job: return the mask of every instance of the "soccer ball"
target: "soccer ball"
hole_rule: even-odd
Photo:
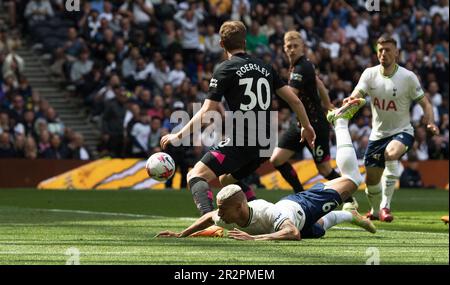
[[[150,156],[147,161],[145,167],[149,176],[150,177],[158,181],[165,181],[169,179],[174,175],[175,171],[175,163],[171,156],[166,153],[162,152],[158,152]]]

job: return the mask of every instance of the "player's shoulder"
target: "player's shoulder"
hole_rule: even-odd
[[[406,68],[399,65],[398,64],[398,68],[397,73],[398,71],[399,75],[412,79],[418,78],[417,77],[417,75],[412,71]]]
[[[362,72],[368,75],[373,76],[378,74],[382,74],[380,72],[381,65],[375,65],[377,66],[368,67]]]
[[[262,199],[258,199],[248,202],[248,205],[254,209],[265,209],[265,208],[273,206],[274,204]]]
[[[305,56],[303,56],[295,63],[294,67],[294,70],[298,70],[307,71],[313,70],[313,72],[315,68],[314,64]]]

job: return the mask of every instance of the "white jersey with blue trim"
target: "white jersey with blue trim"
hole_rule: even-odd
[[[385,138],[403,132],[407,133],[414,136],[414,130],[410,122],[410,108],[413,102],[421,100],[424,96],[424,92],[416,75],[411,71],[397,65],[392,75],[388,77],[382,74],[382,66],[379,65],[365,69],[355,89],[365,96],[370,96],[371,101],[372,119],[372,131],[369,139],[373,141]]]
[[[297,227],[299,231],[303,228],[305,221],[305,215],[303,210],[299,204],[290,200],[282,200],[274,204],[261,199],[257,199],[248,203],[249,209],[249,219],[247,223],[243,228],[234,223],[228,224],[223,221],[218,215],[216,210],[213,216],[213,220],[216,225],[231,230],[229,229],[237,228],[246,232],[252,235],[267,234],[275,232],[280,230],[280,227],[285,220],[288,219]]]

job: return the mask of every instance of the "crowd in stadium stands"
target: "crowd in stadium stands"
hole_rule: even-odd
[[[0,62],[3,66],[0,79],[0,156],[66,158],[79,156],[83,138],[64,126],[53,109],[28,84],[22,73],[24,62],[13,50],[19,41],[17,30],[34,44],[41,43],[41,52],[51,54],[51,72],[65,80],[73,95],[82,98],[92,120],[101,128],[102,136],[97,150],[100,156],[125,157],[145,157],[159,150],[159,138],[175,126],[169,119],[174,110],[185,110],[192,114],[192,103],[203,101],[207,95],[209,82],[216,66],[223,60],[223,52],[219,45],[218,29],[223,22],[230,19],[243,21],[248,28],[247,51],[272,64],[286,82],[289,72],[287,59],[283,52],[283,34],[290,29],[300,31],[308,48],[307,56],[314,63],[334,105],[339,106],[344,98],[350,95],[364,69],[378,63],[374,49],[376,39],[383,34],[388,34],[395,38],[401,51],[399,63],[419,76],[426,95],[433,104],[435,120],[441,131],[440,136],[430,137],[422,121],[422,109],[417,105],[412,108],[411,118],[416,130],[416,141],[407,156],[410,160],[448,159],[449,131],[448,101],[449,97],[448,68],[449,9],[447,0],[381,1],[380,12],[368,12],[362,0],[261,1],[235,0],[176,1],[172,0],[82,1],[81,11],[66,12],[64,0],[8,1],[10,27],[0,31]],[[350,128],[359,159],[363,157],[371,129],[371,107],[365,106],[352,121]],[[197,161],[203,151],[202,147],[169,148],[178,165],[185,169]],[[273,108],[279,111],[279,129],[282,133],[294,118],[285,103],[273,98]],[[334,134],[332,134],[332,154],[335,154]],[[309,153],[305,153],[296,158],[309,158]]]

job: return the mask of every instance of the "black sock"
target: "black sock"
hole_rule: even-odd
[[[198,177],[194,177],[188,182],[193,198],[198,210],[200,211],[201,215],[203,215],[214,210],[213,201],[213,197],[212,192],[209,185],[205,179]]]
[[[249,202],[256,199],[256,195],[252,188],[248,185],[240,181],[234,184],[236,184],[241,187],[241,188],[246,196],[248,202]]]
[[[277,167],[275,167],[281,174],[286,181],[290,184],[294,191],[296,193],[304,191],[304,190],[298,178],[297,174],[291,165],[287,162]]]
[[[337,173],[333,168],[332,171],[325,177],[327,180],[331,180],[341,177],[339,173]]]

